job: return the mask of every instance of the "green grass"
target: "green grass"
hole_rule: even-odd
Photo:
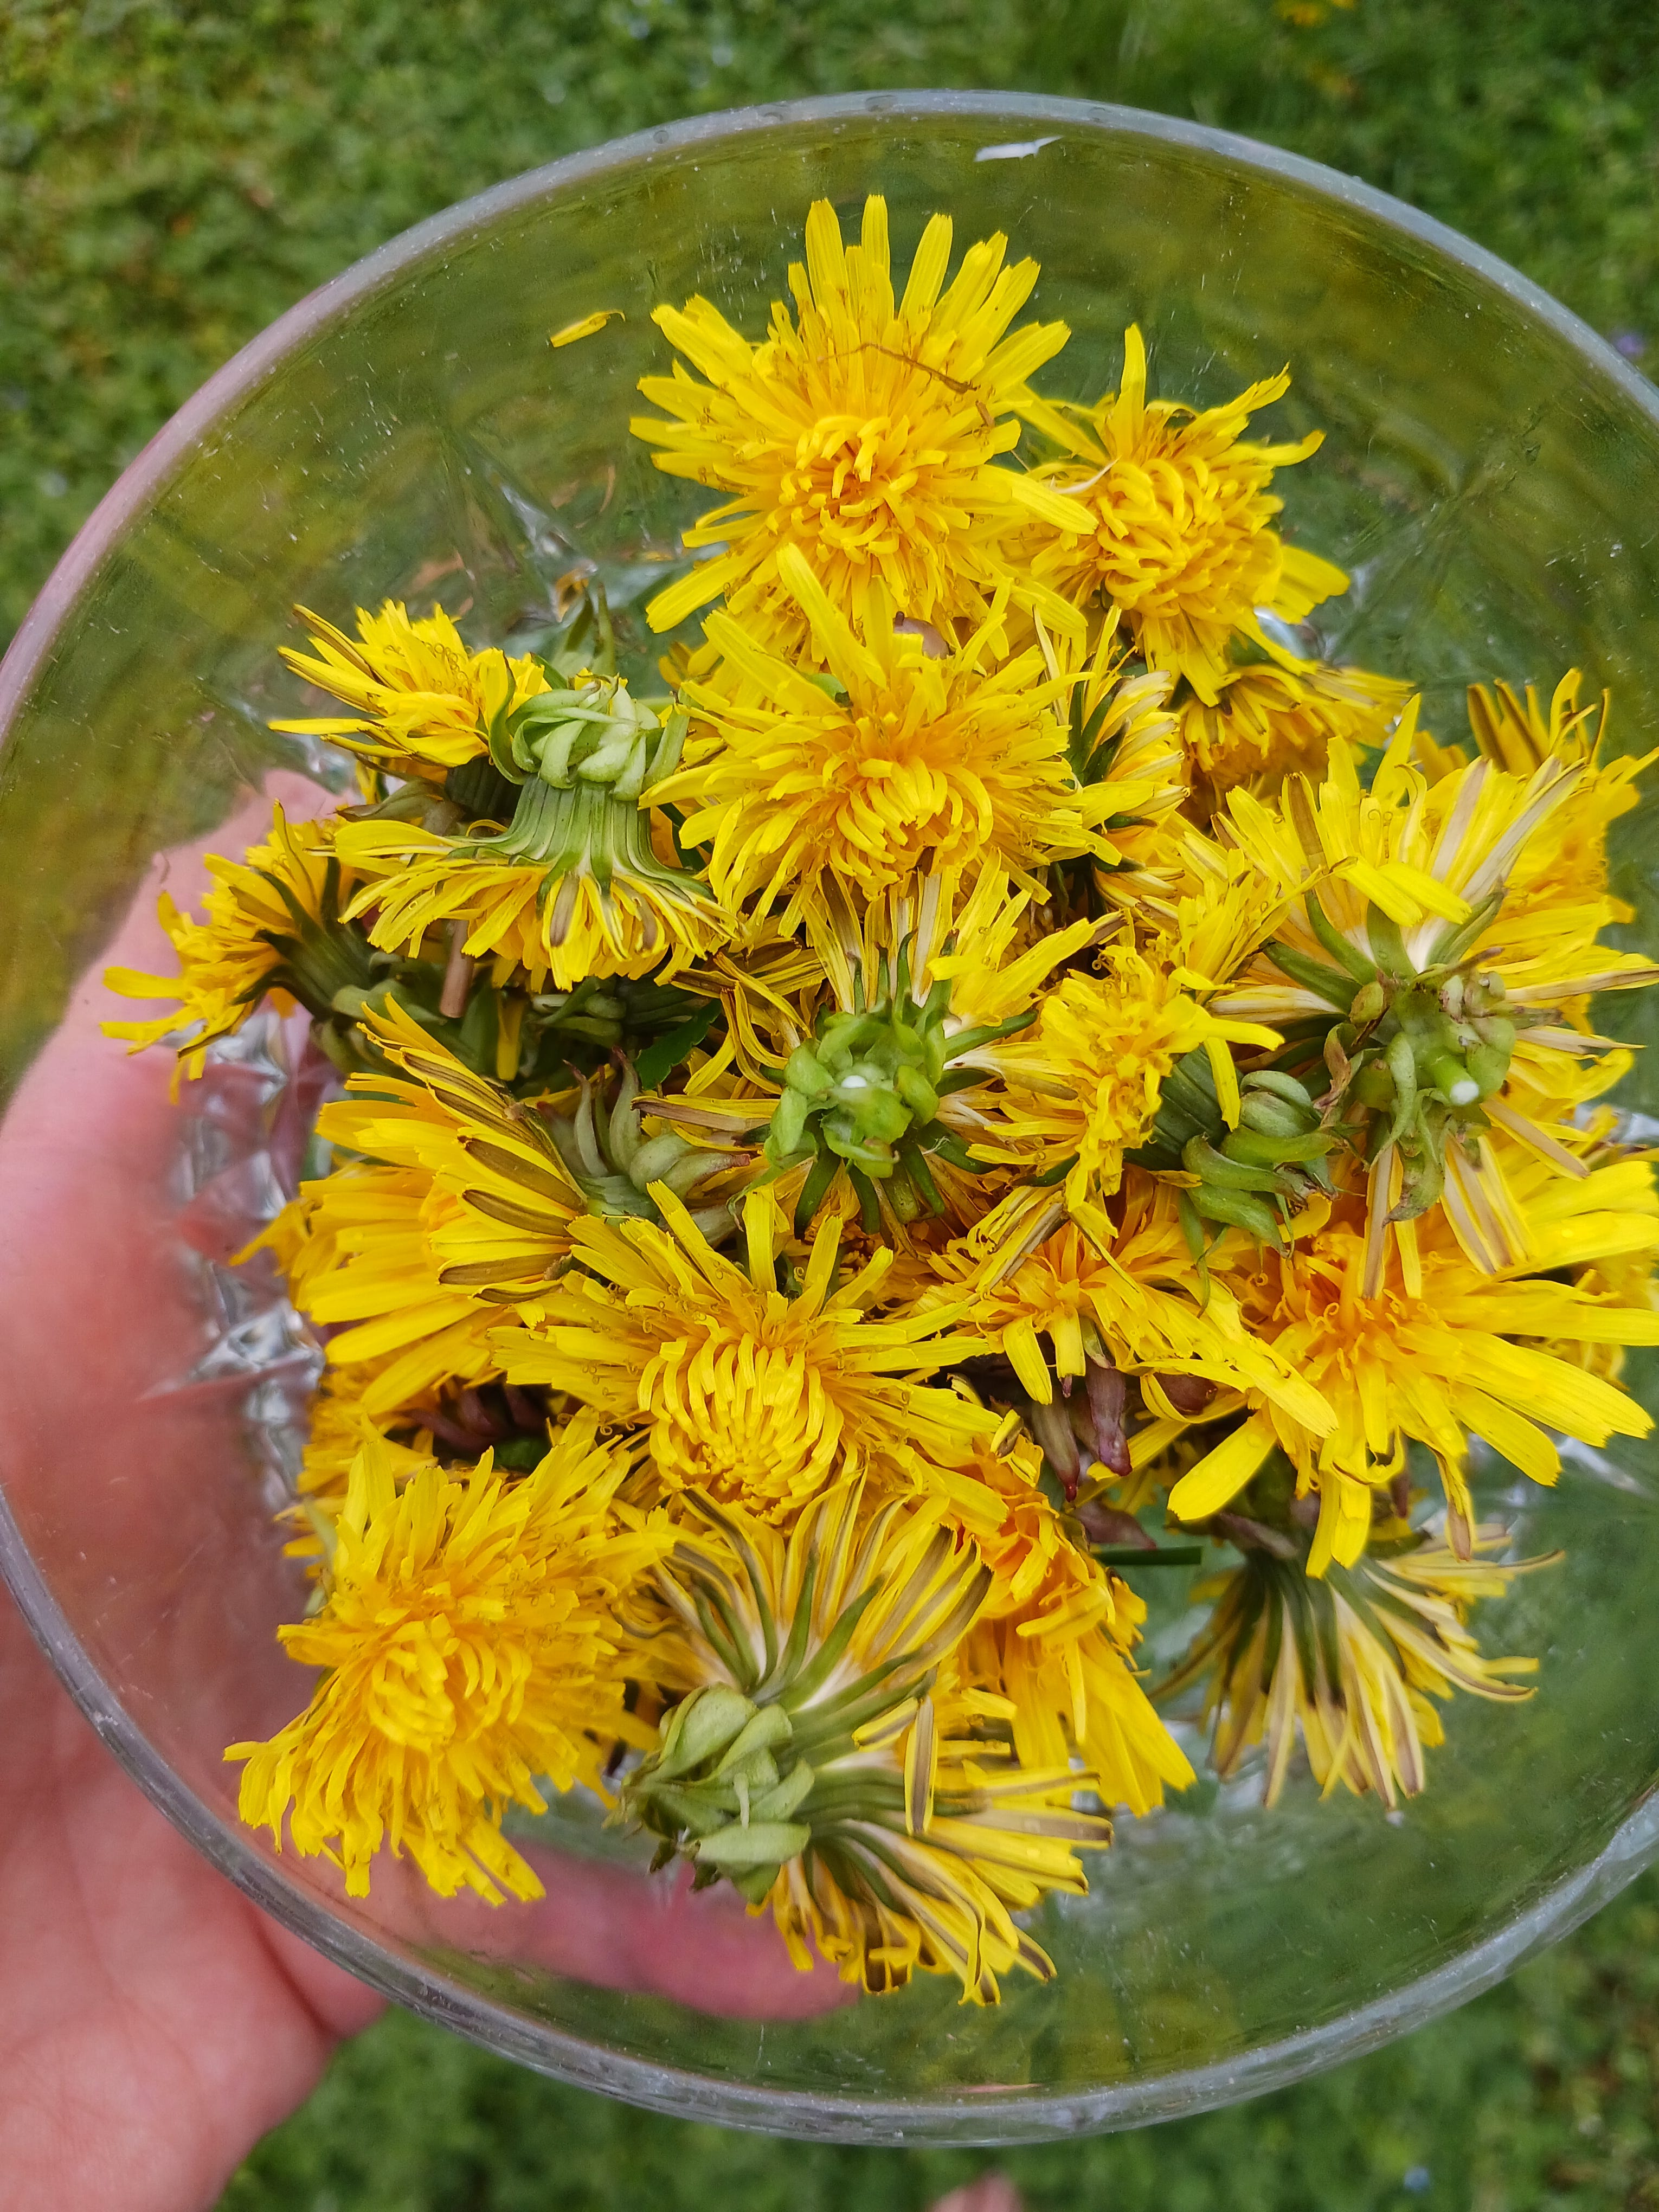
[[[1659,331],[1659,226],[1654,220],[1659,56],[1650,0],[1513,0],[1498,13],[1494,0],[453,0],[425,8],[398,0],[6,0],[0,31],[0,635],[17,622],[55,555],[120,467],[211,369],[307,289],[417,219],[506,175],[607,137],[689,112],[793,94],[895,86],[1012,86],[1129,101],[1255,133],[1364,176],[1467,230],[1525,269],[1608,334]]]
[[[536,2078],[399,2014],[346,2051],[306,2111],[262,2144],[226,2195],[221,2212],[915,2212],[989,2165],[1001,2166],[1024,2190],[1029,2212],[1604,2212],[1659,2203],[1659,1877],[1647,1876],[1579,1935],[1460,2012],[1371,2057],[1255,2103],[1131,2134],[1009,2153],[898,2153],[789,2145],[639,2113]]]
[[[1650,0],[6,0],[0,39],[0,636],[15,624],[74,528],[145,439],[214,367],[306,290],[401,228],[500,178],[607,137],[689,112],[801,94],[906,86],[1011,86],[1131,102],[1254,133],[1362,175],[1466,230],[1528,271],[1642,362],[1659,319],[1659,52]],[[1603,2209],[1659,2203],[1659,1882],[1650,1879],[1510,1985],[1386,2051],[1249,2106],[1130,2136],[1006,2156],[1033,2209],[1110,2204],[1114,2212],[1391,2206]],[[537,2080],[399,2015],[347,2051],[308,2107],[260,2147],[226,2196],[226,2212],[515,2212],[518,2208],[742,2206],[743,2212],[915,2207],[990,2162],[984,2156],[811,2150],[646,2118]]]

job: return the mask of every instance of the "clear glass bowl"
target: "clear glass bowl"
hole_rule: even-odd
[[[1390,1816],[1370,1802],[1321,1803],[1304,1778],[1268,1817],[1250,1776],[1122,1828],[1088,1896],[1038,1916],[1060,1979],[1014,1984],[998,2011],[957,2008],[952,1984],[825,2009],[821,1985],[782,1972],[769,1931],[716,1899],[671,1899],[573,1804],[532,1845],[560,1850],[544,1907],[445,1905],[390,1869],[368,1903],[238,1826],[223,1745],[285,1721],[309,1686],[271,1638],[304,1596],[268,1521],[314,1358],[270,1279],[215,1267],[294,1170],[298,1109],[281,1027],[268,1022],[173,1115],[159,1054],[131,1063],[97,1036],[99,968],[157,856],[212,837],[275,770],[335,774],[265,726],[301,701],[275,658],[295,599],[339,619],[354,604],[441,596],[479,641],[533,641],[573,568],[597,566],[640,660],[650,657],[636,608],[706,496],[660,476],[625,433],[636,378],[665,361],[649,309],[701,290],[752,330],[780,293],[809,200],[886,193],[901,263],[933,209],[953,214],[959,246],[999,228],[1043,264],[1036,307],[1075,331],[1049,387],[1088,398],[1115,385],[1125,323],[1146,331],[1157,390],[1209,403],[1291,362],[1276,435],[1323,426],[1324,452],[1282,479],[1291,532],[1354,572],[1322,641],[1332,653],[1423,678],[1431,726],[1457,730],[1463,683],[1497,673],[1549,686],[1571,665],[1614,687],[1621,743],[1659,742],[1659,426],[1653,392],[1588,331],[1510,270],[1414,212],[1328,171],[1220,134],[1125,111],[1003,95],[889,95],[807,102],[696,121],[601,148],[502,186],[410,232],[303,302],[210,380],[122,477],[52,577],[0,676],[0,1056],[15,1095],[0,1139],[5,1212],[0,1566],[63,1678],[118,1759],[191,1841],[270,1913],[395,1999],[566,2080],[681,2113],[859,2142],[1007,2142],[1140,2122],[1243,2096],[1361,2051],[1475,1992],[1599,1905],[1658,1850],[1659,1548],[1650,1446],[1576,1455],[1553,1493],[1486,1476],[1525,1547],[1569,1554],[1482,1619],[1492,1646],[1541,1654],[1541,1695],[1518,1711],[1460,1703],[1425,1798]],[[1654,950],[1642,814],[1626,827],[1623,887]],[[547,334],[599,306],[627,311],[601,337],[553,355]],[[1162,1607],[1154,1656],[1179,1644],[1184,1600]]]

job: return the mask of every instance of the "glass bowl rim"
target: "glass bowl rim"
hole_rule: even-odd
[[[34,1638],[89,1723],[134,1781],[185,1838],[263,1911],[380,1993],[516,2061],[575,2085],[673,2115],[813,2140],[874,2145],[1011,2143],[1143,2124],[1252,2097],[1373,2049],[1491,1987],[1528,1956],[1567,1934],[1659,1856],[1659,1795],[1639,1803],[1599,1853],[1493,1934],[1418,1978],[1334,2020],[1229,2058],[1086,2091],[974,2091],[918,2100],[764,2088],[629,2056],[526,2018],[382,1946],[334,1915],[195,1796],[137,1729],[64,1617],[0,1491],[0,1572]],[[520,207],[613,173],[779,127],[888,115],[896,123],[1003,118],[1026,135],[1007,143],[1007,158],[1024,157],[1047,128],[1146,140],[1208,154],[1347,207],[1440,256],[1549,329],[1659,429],[1659,392],[1586,324],[1509,264],[1436,219],[1340,171],[1229,131],[1127,106],[1013,92],[896,91],[815,97],[719,112],[638,131],[538,167],[453,205],[399,234],[302,298],[210,376],[128,465],[62,555],[0,663],[0,746],[80,595],[128,526],[211,428],[313,336],[423,258]]]

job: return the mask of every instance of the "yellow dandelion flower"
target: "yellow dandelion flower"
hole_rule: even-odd
[[[1191,1766],[1154,1710],[1130,1660],[1147,1608],[1129,1587],[1082,1550],[1036,1484],[1036,1456],[1026,1448],[1003,1458],[982,1452],[973,1468],[991,1502],[989,1510],[958,1508],[961,1522],[994,1577],[983,1607],[969,1632],[963,1653],[966,1680],[1011,1705],[1013,1749],[1023,1767],[1059,1771],[1080,1757],[1103,1802],[1143,1814],[1163,1802],[1165,1788],[1184,1789],[1194,1779]]]
[[[1218,685],[1213,702],[1193,694],[1178,713],[1179,736],[1190,755],[1193,769],[1217,801],[1240,783],[1270,788],[1290,772],[1321,773],[1334,743],[1355,750],[1382,748],[1413,690],[1409,684],[1361,669],[1298,660],[1287,655],[1238,669]]]
[[[972,246],[947,288],[952,224],[940,215],[927,223],[902,299],[894,301],[884,200],[866,199],[860,244],[844,248],[833,207],[815,202],[805,222],[805,264],[788,272],[796,313],[776,303],[766,341],[751,345],[704,298],[655,310],[657,325],[707,383],[685,373],[642,379],[640,390],[668,416],[636,418],[633,433],[653,446],[659,469],[735,495],[684,535],[687,546],[724,549],[651,602],[648,620],[663,631],[723,593],[732,615],[756,635],[785,651],[805,639],[805,622],[781,576],[780,554],[795,547],[834,603],[862,620],[872,584],[904,616],[939,625],[983,621],[1000,586],[1067,619],[1066,605],[1021,580],[1002,548],[1010,527],[1040,514],[1057,531],[1080,527],[1068,505],[1031,477],[997,464],[1019,441],[1015,406],[1030,374],[1060,350],[1069,334],[1064,324],[1031,325],[1005,336],[1037,279],[1034,261],[1003,267],[1006,240],[1000,234]]]
[[[1544,1278],[1495,1278],[1479,1271],[1446,1230],[1425,1229],[1409,1287],[1398,1254],[1370,1291],[1371,1236],[1350,1206],[1285,1255],[1266,1250],[1249,1318],[1257,1334],[1316,1390],[1336,1417],[1322,1438],[1301,1426],[1279,1404],[1261,1403],[1175,1485],[1170,1510],[1193,1523],[1228,1505],[1278,1444],[1296,1470],[1298,1495],[1318,1494],[1319,1516],[1309,1571],[1319,1576],[1332,1560],[1351,1566],[1366,1547],[1374,1496],[1402,1470],[1408,1441],[1425,1444],[1439,1464],[1452,1541],[1462,1545],[1473,1520],[1464,1468],[1469,1436],[1478,1435],[1535,1481],[1553,1482],[1561,1462],[1549,1430],[1599,1446],[1613,1435],[1646,1436],[1653,1421],[1635,1399],[1540,1345],[1659,1343],[1659,1315]],[[1632,1221],[1599,1206],[1594,1176],[1571,1186],[1584,1208],[1537,1237],[1540,1268],[1571,1256],[1579,1264],[1659,1243],[1659,1219],[1645,1212]]]
[[[684,717],[659,715],[632,698],[623,678],[592,677],[529,702],[491,757],[495,768],[520,787],[513,819],[502,829],[482,822],[459,836],[381,815],[341,824],[341,849],[365,880],[350,912],[364,915],[371,943],[415,952],[431,930],[457,930],[467,957],[493,959],[500,975],[521,971],[533,990],[573,988],[589,977],[669,975],[706,957],[730,934],[730,923],[698,879],[659,852],[653,840],[654,786],[670,773],[679,755]]]
[[[805,1266],[791,1289],[779,1287],[787,1226],[770,1190],[752,1191],[743,1203],[745,1264],[714,1252],[671,1191],[653,1188],[664,1220],[575,1224],[571,1248],[585,1273],[563,1278],[539,1298],[537,1326],[497,1333],[497,1352],[509,1380],[564,1389],[611,1418],[647,1424],[653,1466],[667,1491],[696,1490],[772,1518],[799,1510],[845,1469],[872,1466],[902,1480],[923,1480],[928,1464],[951,1465],[996,1423],[991,1415],[922,1379],[948,1365],[961,1347],[948,1333],[950,1313],[872,1317],[870,1311],[894,1260],[882,1249],[848,1280],[839,1279],[840,1221],[821,1217]]]
[[[1121,1182],[1126,1159],[1152,1133],[1164,1081],[1185,1055],[1201,1048],[1208,1057],[1224,1115],[1237,1119],[1239,1093],[1230,1048],[1233,1043],[1272,1047],[1280,1042],[1277,1033],[1255,1024],[1220,1018],[1178,984],[1173,972],[1130,948],[1109,947],[1099,957],[1099,974],[1067,974],[1042,1001],[1036,1033],[989,1047],[1006,1087],[1006,1127],[1036,1150],[1038,1164],[1063,1186],[1067,1206],[1075,1211],[1115,1194]]]
[[[1094,1778],[1069,1768],[1029,1771],[1012,1754],[1007,1700],[958,1686],[952,1657],[991,1586],[975,1550],[927,1504],[891,1502],[867,1516],[860,1483],[842,1485],[808,1509],[787,1540],[763,1522],[702,1506],[654,1577],[659,1604],[641,1624],[663,1681],[690,1692],[665,1720],[657,1748],[623,1784],[622,1808],[700,1869],[732,1879],[757,1913],[770,1909],[799,1966],[812,1966],[812,1947],[872,1993],[902,1986],[915,1971],[958,1975],[965,2002],[997,2002],[1000,1977],[1016,1967],[1048,1980],[1052,1962],[1011,1917],[1051,1890],[1079,1893],[1087,1888],[1076,1851],[1109,1842],[1109,1822],[1071,1807]]]
[[[312,654],[283,647],[281,656],[296,674],[356,710],[355,717],[291,720],[273,722],[275,730],[325,738],[399,776],[440,783],[449,771],[486,754],[491,723],[550,689],[550,679],[541,663],[529,655],[513,660],[498,649],[471,653],[441,607],[428,617],[411,620],[402,603],[387,600],[378,616],[359,608],[356,641],[316,615],[300,610],[301,619],[311,626]]]
[[[179,1073],[193,1079],[201,1073],[209,1045],[234,1033],[266,996],[283,1013],[300,1002],[314,1014],[326,1015],[337,990],[364,988],[374,980],[363,934],[341,921],[342,904],[356,881],[335,853],[333,821],[289,823],[278,805],[268,839],[248,848],[240,862],[210,854],[205,864],[215,879],[200,922],[182,913],[165,891],[158,901],[161,923],[180,957],[180,974],[169,978],[112,966],[103,978],[108,988],[124,997],[176,1001],[177,1011],[153,1019],[105,1023],[105,1034],[128,1041],[133,1052],[188,1030],[178,1048]]]
[[[562,1791],[580,1779],[596,1786],[613,1743],[650,1739],[624,1711],[625,1671],[614,1618],[617,1603],[663,1549],[665,1538],[618,1520],[613,1500],[631,1465],[626,1449],[599,1442],[592,1419],[575,1420],[562,1433],[532,1475],[508,1481],[486,1456],[459,1479],[429,1464],[399,1484],[391,1450],[371,1437],[354,1464],[319,1614],[278,1632],[295,1660],[326,1669],[307,1710],[268,1742],[234,1744],[225,1757],[245,1762],[239,1810],[249,1826],[270,1827],[280,1847],[284,1824],[301,1855],[325,1855],[343,1869],[350,1895],[368,1894],[372,1860],[383,1847],[410,1855],[441,1895],[469,1887],[489,1903],[542,1895],[538,1876],[500,1832],[509,1804],[544,1813],[544,1779]]]
[[[1272,1807],[1281,1795],[1298,1731],[1316,1782],[1328,1796],[1340,1784],[1357,1796],[1370,1792],[1389,1807],[1422,1790],[1427,1777],[1423,1749],[1444,1741],[1443,1725],[1431,1700],[1462,1691],[1493,1702],[1524,1702],[1534,1692],[1512,1678],[1536,1671],[1535,1658],[1487,1659],[1465,1624],[1474,1602],[1503,1595],[1515,1577],[1554,1563],[1558,1556],[1503,1563],[1478,1556],[1507,1543],[1500,1528],[1474,1531],[1468,1559],[1433,1544],[1309,1579],[1299,1562],[1253,1549],[1243,1564],[1222,1579],[1211,1621],[1159,1694],[1169,1697],[1194,1680],[1206,1680],[1206,1711],[1216,1719],[1212,1760],[1224,1779],[1234,1772],[1247,1749],[1266,1740],[1263,1802]]]
[[[659,797],[684,809],[684,842],[710,847],[709,882],[731,911],[781,904],[779,933],[803,929],[822,957],[862,933],[866,916],[877,919],[878,941],[892,944],[891,903],[924,873],[951,878],[989,865],[1031,888],[1050,860],[1089,854],[1115,858],[1098,830],[1116,807],[1107,791],[1085,789],[1073,775],[1056,708],[1066,687],[1048,677],[1036,648],[988,668],[982,634],[944,657],[929,655],[921,638],[895,629],[884,584],[871,584],[862,637],[827,598],[797,547],[779,552],[779,578],[805,611],[836,688],[755,644],[737,621],[716,612],[706,629],[753,695],[743,704],[713,685],[690,685],[686,698],[712,732],[696,761],[663,787]]]
[[[1184,678],[1201,701],[1214,704],[1231,672],[1229,646],[1240,635],[1268,650],[1257,609],[1297,623],[1320,601],[1347,586],[1344,573],[1315,556],[1286,545],[1269,525],[1284,503],[1269,490],[1275,469],[1306,459],[1323,441],[1318,431],[1293,444],[1264,445],[1242,441],[1250,416],[1283,396],[1289,386],[1288,372],[1253,385],[1228,404],[1200,412],[1175,402],[1146,400],[1146,350],[1137,326],[1127,331],[1121,388],[1088,409],[1023,404],[1026,417],[1063,443],[1072,457],[1040,472],[1086,520],[1087,535],[1056,531],[1035,552],[1035,574],[1081,607],[1099,598],[1122,609],[1146,663]]]

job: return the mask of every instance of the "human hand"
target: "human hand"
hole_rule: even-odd
[[[288,1718],[307,1685],[273,1645],[283,1589],[269,1567],[277,1547],[253,1484],[227,1483],[225,1468],[240,1464],[242,1379],[179,1389],[207,1343],[198,1279],[180,1245],[173,1180],[181,1136],[164,1052],[130,1058],[98,1032],[111,1007],[94,971],[18,1091],[0,1131],[0,1466],[9,1503],[99,1674],[125,1684],[128,1717],[216,1814],[234,1802],[234,1775],[216,1765],[224,1742]],[[269,1919],[191,1847],[127,1778],[58,1683],[3,1589],[0,1595],[0,2209],[98,2204],[106,2212],[180,2212],[212,2204],[247,2148],[308,2095],[337,2040],[368,2025],[382,2000]],[[652,1989],[720,2011],[777,2019],[823,2009],[842,1994],[824,1972],[797,1976],[773,1929],[721,1900],[612,1869],[542,1858],[548,1899],[493,1914],[472,1899],[441,1905],[394,1866],[375,1879],[393,1925],[468,1949],[507,1953],[606,1986]],[[165,973],[152,884],[143,892],[109,957]],[[216,848],[236,852],[269,822],[269,796],[215,834]],[[184,904],[203,881],[199,848],[170,856],[167,884]],[[294,813],[314,811],[322,794],[282,777],[270,791]]]
[[[0,1589],[0,2204],[20,2210],[90,2203],[157,2212],[211,2205],[246,2149],[309,2094],[336,2039],[368,2024],[381,2000],[269,1920],[210,1866],[129,1780],[59,1685],[8,1596]],[[178,1495],[177,1446],[188,1445],[186,1474],[216,1448],[234,1449],[234,1407],[222,1396],[179,1434],[146,1394],[190,1369],[203,1329],[166,1227],[179,1133],[165,1054],[130,1060],[97,1032],[106,1007],[95,973],[80,987],[64,1026],[24,1080],[0,1131],[0,1427],[7,1491],[41,1553],[74,1517],[78,1485],[93,1485],[115,1460],[131,1522],[119,1534],[137,1569],[145,1558],[146,1492]],[[117,956],[166,969],[149,889],[124,932]],[[186,877],[192,855],[176,858],[173,882]]]

